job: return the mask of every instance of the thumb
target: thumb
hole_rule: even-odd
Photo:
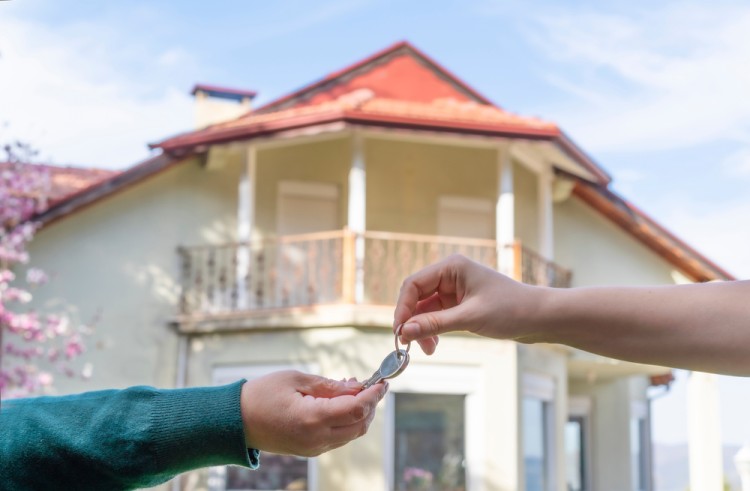
[[[463,330],[468,330],[468,326],[464,312],[466,310],[463,303],[449,309],[423,313],[411,317],[404,325],[401,330],[401,342],[406,343],[411,341],[434,337],[447,332]]]
[[[322,398],[331,398],[346,395],[353,395],[357,393],[361,390],[362,384],[353,379],[346,381],[338,381],[319,376],[305,374],[298,384],[298,391],[305,395]]]

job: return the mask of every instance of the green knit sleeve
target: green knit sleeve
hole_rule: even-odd
[[[184,471],[209,466],[230,464],[258,468],[258,451],[246,448],[240,408],[240,393],[244,380],[227,386],[164,390],[145,387],[91,392],[73,396],[49,397],[4,401],[0,413],[0,489],[80,489],[130,489],[152,486],[166,481]]]

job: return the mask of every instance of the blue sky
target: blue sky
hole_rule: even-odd
[[[614,189],[737,276],[750,279],[750,5],[740,1],[684,2],[610,1],[450,1],[414,2],[351,0],[308,2],[192,1],[159,2],[135,0],[125,2],[30,0],[0,1],[0,121],[4,137],[16,136],[35,143],[54,163],[123,168],[149,155],[145,144],[190,127],[192,120],[191,86],[198,82],[255,89],[260,104],[406,38],[494,102],[512,112],[552,119],[614,176]],[[750,381],[725,377],[721,379],[725,440],[736,444],[750,439]],[[667,442],[684,440],[684,384],[682,377],[671,394],[655,403],[655,439]]]

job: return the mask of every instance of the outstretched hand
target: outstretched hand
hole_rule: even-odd
[[[246,382],[242,388],[241,403],[246,443],[248,447],[270,452],[311,457],[341,446],[365,434],[375,414],[376,405],[384,396],[387,390],[387,383],[380,383],[361,391],[361,384],[355,380],[338,381],[290,370],[277,372]]]
[[[403,282],[394,313],[394,330],[402,323],[401,341],[405,343],[416,339],[425,353],[432,354],[438,343],[438,335],[446,332],[463,330],[494,338],[521,340],[524,335],[515,320],[523,318],[523,313],[533,306],[535,296],[531,294],[535,288],[517,282],[495,271],[459,255],[453,255],[410,276]]]

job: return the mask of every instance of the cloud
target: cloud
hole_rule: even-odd
[[[192,123],[192,103],[185,88],[168,83],[165,74],[178,61],[187,64],[186,53],[177,48],[158,53],[140,52],[136,57],[133,44],[124,44],[116,36],[95,25],[82,23],[56,27],[5,15],[0,26],[0,78],[3,82],[3,89],[0,93],[1,123],[8,123],[8,130],[1,136],[21,138],[39,148],[43,158],[50,157],[54,162],[114,168],[130,165],[148,155],[146,143],[163,136],[185,129]]]
[[[575,103],[558,108],[558,119],[576,135],[582,135],[588,149],[596,151],[617,151],[637,147],[642,151],[683,147],[724,138],[739,141],[750,140],[750,98],[746,96],[750,82],[750,6],[716,3],[697,5],[675,3],[661,8],[650,7],[626,14],[589,12],[560,12],[535,18],[526,33],[553,60],[572,68],[565,77],[558,74],[548,77],[549,82],[570,94]]]
[[[723,266],[740,279],[750,279],[750,227],[746,227],[750,213],[750,197],[744,196],[727,203],[713,206],[705,203],[697,203],[687,199],[667,199],[668,203],[664,205],[661,222],[668,224],[668,228],[707,257],[717,260],[720,266]]]
[[[743,148],[728,156],[722,163],[722,167],[728,175],[733,177],[750,178],[750,148]]]

